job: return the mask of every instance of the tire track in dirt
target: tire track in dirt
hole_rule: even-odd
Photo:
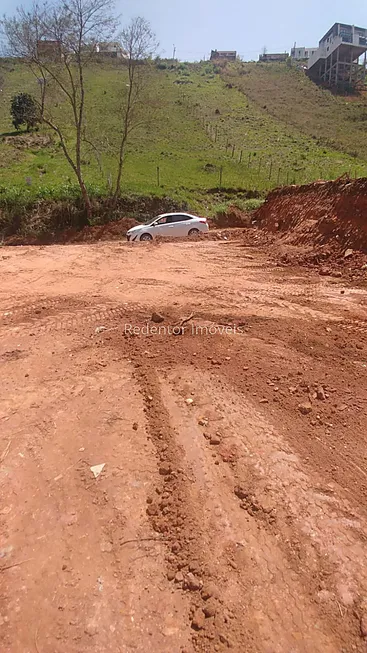
[[[275,532],[269,533],[264,520],[254,506],[249,505],[249,512],[242,510],[233,492],[234,480],[231,474],[225,473],[215,451],[218,447],[206,443],[200,428],[188,415],[191,410],[185,409],[182,397],[177,396],[178,389],[185,397],[196,384],[177,380],[178,373],[171,377],[170,391],[165,383],[164,403],[168,407],[173,423],[179,430],[179,442],[185,449],[186,455],[193,468],[195,481],[191,490],[191,502],[197,507],[202,506],[201,519],[206,547],[212,552],[221,581],[221,592],[227,606],[234,611],[240,607],[239,623],[250,631],[250,638],[263,653],[280,653],[291,650],[310,653],[321,652],[338,652],[338,646],[326,624],[322,623],[297,574],[292,569],[278,545]],[[214,416],[213,409],[208,408],[213,422],[219,422],[221,431],[231,427],[231,412],[224,425],[221,415]],[[216,405],[217,398],[211,397],[206,407]],[[210,394],[208,380],[204,376],[201,380]],[[242,636],[235,649],[241,651],[240,642],[246,641]],[[201,391],[196,385],[196,390],[200,395]]]
[[[207,541],[220,565],[227,564],[229,581],[223,591],[227,604],[240,602],[243,607],[243,619],[252,626],[253,636],[262,651],[269,653],[292,650],[312,653],[316,651],[347,651],[351,640],[355,651],[365,651],[365,645],[360,638],[359,620],[364,610],[364,600],[367,590],[367,576],[364,563],[367,536],[361,515],[344,500],[337,499],[334,487],[312,481],[303,471],[297,458],[268,422],[245,401],[203,372],[198,385],[191,371],[183,368],[167,376],[162,377],[165,404],[180,434],[179,441],[194,469],[193,503],[203,506],[202,523],[208,535]],[[194,405],[188,408],[182,399],[187,396],[194,396]],[[220,434],[214,444],[210,444],[212,437]],[[233,565],[236,570],[237,578],[229,568]]]
[[[282,540],[282,528],[274,522],[273,507],[250,498],[250,491],[239,488],[240,502],[233,490],[234,478],[231,472],[224,483],[213,448],[205,453],[202,434],[188,417],[183,397],[190,398],[197,388],[195,383],[177,381],[181,374],[171,377],[171,390],[167,384],[166,375],[159,376],[135,342],[133,346],[136,376],[144,394],[150,434],[157,450],[163,482],[156,489],[156,496],[149,497],[148,510],[154,529],[165,536],[169,542],[168,577],[185,591],[190,590],[188,570],[194,571],[191,605],[193,643],[197,651],[219,651],[228,647],[242,653],[245,641],[247,651],[260,651],[264,653],[282,653],[290,650],[302,653],[340,653],[339,643],[343,640],[343,631],[338,624],[337,616],[318,606],[317,596],[312,594],[310,581],[314,572],[319,579],[330,574],[330,567],[314,555],[299,559],[303,569],[298,568]],[[212,617],[204,618],[203,611],[207,608],[200,588],[209,582],[215,585],[215,601],[209,604]],[[266,430],[259,416],[250,417],[253,440]],[[221,394],[207,399],[208,403],[224,402],[227,410],[233,402],[233,395],[228,400]],[[238,428],[236,410],[224,424],[229,429]],[[289,526],[284,531],[295,543],[302,535],[291,530]],[[347,617],[352,622],[348,635],[357,638],[355,617]],[[221,422],[224,418],[220,414],[215,417],[212,409],[209,413],[212,420]],[[260,464],[251,460],[252,480],[257,484],[253,468]],[[351,555],[362,555],[357,541]],[[244,474],[248,483],[250,461],[246,462]],[[272,494],[283,485],[277,477]],[[209,389],[209,380],[203,376],[200,380]],[[301,477],[293,482],[302,488]],[[305,531],[302,539],[313,536]],[[339,630],[340,640],[333,634]]]
[[[237,652],[243,651],[243,643],[246,642],[246,650],[256,652],[262,650],[251,639],[250,633],[241,622],[239,609],[237,605],[228,606],[222,596],[218,578],[212,558],[212,551],[203,533],[200,510],[192,498],[190,489],[191,479],[191,472],[183,459],[182,445],[178,443],[176,428],[171,425],[171,416],[161,395],[161,384],[156,372],[142,352],[139,343],[134,342],[132,346],[132,356],[135,366],[135,379],[139,384],[144,397],[149,433],[157,452],[161,482],[156,486],[154,494],[148,498],[147,512],[150,517],[153,528],[156,532],[163,535],[167,544],[167,577],[179,589],[183,590],[189,594],[191,607],[190,614],[193,644],[196,651],[208,653],[232,649]]]
[[[94,304],[87,304],[83,301],[71,300],[67,297],[57,300],[43,301],[7,310],[2,313],[2,326],[6,328],[13,327],[20,329],[26,328],[33,324],[38,333],[48,333],[52,331],[75,330],[82,326],[98,322],[102,323],[124,317],[128,318],[130,314],[139,315],[144,308],[140,303],[132,304],[100,303]]]

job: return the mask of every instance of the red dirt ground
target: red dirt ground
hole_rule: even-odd
[[[338,180],[330,182],[317,182],[309,185],[288,187],[279,189],[269,194],[263,206],[256,212],[255,216],[261,226],[270,231],[286,234],[289,243],[306,245],[310,244],[315,245],[327,243],[331,240],[337,240],[341,246],[367,252],[367,179],[352,180],[344,177]]]
[[[0,567],[0,653],[214,652],[255,653],[367,653],[367,570],[365,565],[367,533],[367,380],[366,292],[340,280],[274,265],[263,248],[243,248],[242,242],[157,243],[153,246],[118,243],[1,249],[1,312]],[[90,467],[105,464],[100,476],[95,479]],[[153,310],[162,314],[162,323],[151,321]]]
[[[244,236],[245,244],[270,244],[274,258],[284,265],[299,265],[318,268],[320,274],[326,276],[347,277],[353,281],[367,281],[367,179],[360,179],[353,181],[348,178],[342,178],[332,182],[319,182],[304,186],[296,186],[279,189],[269,194],[265,203],[254,215],[260,231],[250,229]]]

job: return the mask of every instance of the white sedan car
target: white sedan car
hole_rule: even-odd
[[[171,237],[184,237],[197,235],[200,233],[205,233],[209,231],[209,227],[206,218],[199,217],[186,213],[169,213],[163,214],[146,224],[135,226],[127,231],[127,239],[130,241],[149,241],[158,236]]]

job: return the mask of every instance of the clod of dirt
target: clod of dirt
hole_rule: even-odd
[[[346,250],[344,254],[344,258],[348,258],[352,256],[354,252],[354,250],[349,248],[349,249]]]
[[[206,427],[208,424],[208,420],[205,418],[200,418],[198,422],[199,425],[202,426]]]
[[[178,571],[175,575],[174,579],[176,583],[182,583],[184,580],[184,576],[182,572],[180,571]]]
[[[218,592],[217,588],[213,583],[209,582],[203,586],[201,593],[201,598],[205,601],[209,600],[211,597],[216,597],[218,596]]]
[[[306,415],[312,412],[312,406],[310,402],[306,402],[299,404],[298,409],[301,414]]]
[[[322,267],[321,269],[320,267],[319,274],[321,276],[330,276],[331,274],[331,272],[329,268]]]
[[[146,512],[148,516],[154,516],[158,514],[159,509],[157,505],[158,504],[152,503],[149,505],[148,506]]]
[[[184,581],[185,579],[184,587],[190,590],[191,591],[198,591],[202,586],[202,581],[201,581],[194,576],[190,571],[185,577]]]
[[[171,551],[174,553],[178,553],[179,552],[181,548],[181,544],[177,541],[173,543],[171,547]]]
[[[210,436],[210,444],[213,445],[217,445],[221,444],[221,438],[217,434]]]
[[[217,607],[216,603],[213,599],[209,599],[203,608],[203,611],[206,618],[214,617],[216,613],[217,609]]]
[[[138,423],[136,422],[134,422],[132,426],[133,430],[136,431],[138,430]]]
[[[170,464],[162,464],[159,468],[159,474],[163,476],[167,476],[171,474],[172,472],[172,468]]]
[[[194,615],[191,623],[191,627],[195,630],[201,630],[204,628],[205,622],[205,617],[203,612],[201,609],[197,609]]]
[[[165,319],[164,316],[159,313],[155,312],[153,312],[151,317],[151,321],[155,323],[162,323],[164,320]]]
[[[85,628],[84,632],[88,635],[92,637],[98,634],[98,628],[96,625],[92,624],[88,624]]]
[[[175,572],[173,570],[169,570],[167,573],[167,578],[169,581],[173,581],[175,577]]]
[[[185,401],[186,404],[188,405],[192,405],[194,402],[195,401],[191,398],[187,398]]]
[[[326,395],[323,387],[321,386],[320,385],[317,389],[316,393],[317,399],[324,401],[326,399]]]
[[[239,485],[234,488],[234,494],[241,500],[243,500],[247,498],[248,496],[248,491],[243,487]]]
[[[202,569],[199,562],[195,561],[194,561],[189,564],[189,571],[195,575],[200,576],[202,572]]]

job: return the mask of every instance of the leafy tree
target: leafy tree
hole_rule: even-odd
[[[20,93],[12,98],[10,111],[11,111],[12,120],[14,127],[18,130],[21,125],[25,124],[28,132],[29,130],[35,128],[40,121],[40,112],[37,103],[31,95],[27,93]]]

